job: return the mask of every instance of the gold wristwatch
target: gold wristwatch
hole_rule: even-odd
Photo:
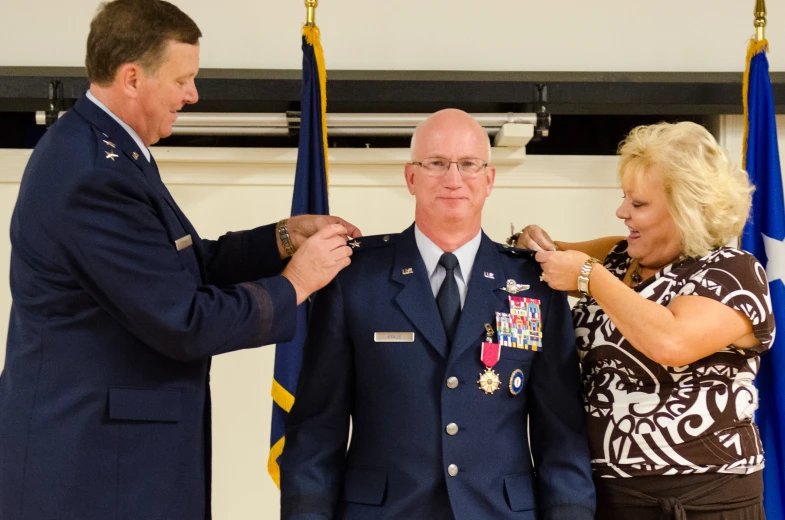
[[[590,258],[581,266],[581,272],[578,278],[577,283],[578,290],[585,295],[591,297],[591,294],[589,290],[589,278],[591,271],[595,264],[601,262],[595,258]]]

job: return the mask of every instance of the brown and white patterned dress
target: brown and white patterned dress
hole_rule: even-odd
[[[747,315],[761,344],[752,349],[741,349],[731,345],[711,355],[685,366],[671,367],[654,362],[635,349],[622,335],[593,298],[582,297],[573,310],[577,349],[581,359],[585,409],[595,475],[601,477],[623,477],[717,473],[746,474],[761,470],[764,464],[763,450],[753,416],[758,404],[758,393],[753,383],[760,365],[760,354],[771,346],[775,330],[766,272],[754,257],[746,252],[724,246],[701,258],[689,258],[666,268],[633,289],[643,297],[666,306],[677,296],[698,295],[716,300]],[[620,279],[624,278],[630,264],[626,241],[621,241],[607,256],[604,266]]]

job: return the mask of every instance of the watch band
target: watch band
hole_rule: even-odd
[[[577,285],[580,292],[587,296],[591,297],[591,294],[589,290],[589,277],[594,265],[600,262],[597,258],[590,258],[582,265],[580,274],[578,277]]]
[[[290,238],[287,227],[288,219],[286,218],[278,221],[277,228],[278,234],[284,249],[286,253],[290,256],[295,255],[296,249],[293,245]]]

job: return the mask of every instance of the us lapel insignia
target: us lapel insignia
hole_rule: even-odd
[[[405,275],[409,275],[413,274],[413,268],[409,267],[411,268],[402,269],[402,274]]]
[[[495,273],[489,272],[484,272],[484,277],[490,279],[495,279],[494,274]]]
[[[527,284],[518,284],[514,279],[508,279],[506,282],[506,286],[499,289],[506,291],[511,294],[516,294],[523,291],[527,290],[531,287]]]
[[[119,156],[111,151],[105,151],[107,160],[108,159],[111,159],[113,162]]]

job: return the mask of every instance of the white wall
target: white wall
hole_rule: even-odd
[[[646,1],[612,0],[493,0],[481,2],[474,0],[322,0],[317,10],[317,22],[322,31],[327,69],[574,71],[743,71],[747,40],[754,34],[753,15],[755,0],[668,0]],[[172,0],[198,23],[204,34],[202,45],[202,66],[213,68],[301,68],[299,33],[306,14],[302,0]],[[95,0],[1,0],[0,5],[0,65],[55,66],[82,66],[89,22],[99,2]],[[772,71],[785,71],[785,1],[768,1],[767,38],[773,43],[769,58]]]

